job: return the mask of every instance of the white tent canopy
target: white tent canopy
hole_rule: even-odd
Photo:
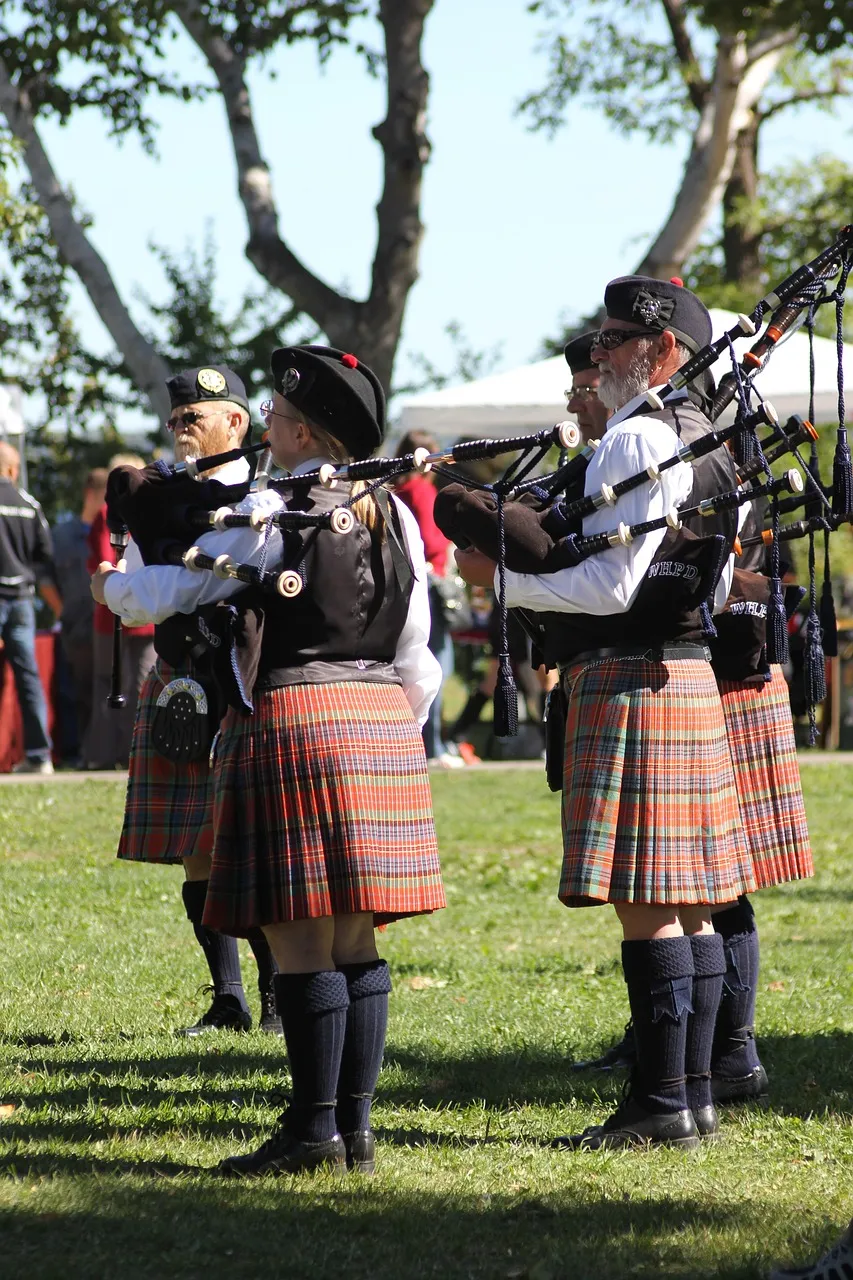
[[[22,408],[22,396],[20,387],[14,384],[0,384],[0,438],[21,437],[25,434],[25,426]]]
[[[400,431],[426,430],[445,442],[462,435],[499,436],[542,429],[566,418],[564,389],[571,385],[571,374],[562,355],[450,388],[404,399],[397,424]],[[809,361],[807,333],[803,327],[781,344],[755,382],[765,398],[771,401],[783,419],[793,413],[808,414]],[[816,379],[815,416],[817,423],[833,422],[837,413],[837,358],[835,341],[816,337],[814,343]],[[736,323],[735,313],[713,309],[711,313],[715,338]],[[853,345],[846,344],[844,359],[845,385],[853,387]],[[723,356],[711,370],[718,379],[728,369],[728,361]],[[744,339],[735,344],[739,355],[748,348],[751,341]],[[721,420],[731,421],[732,409]]]

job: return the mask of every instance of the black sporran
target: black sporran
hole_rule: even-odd
[[[563,787],[567,714],[567,701],[559,683],[548,694],[544,716],[545,732],[545,770],[548,787],[553,792],[561,792]]]
[[[151,735],[153,746],[161,756],[175,764],[184,764],[208,759],[217,725],[205,690],[199,682],[188,677],[179,677],[167,684],[158,697],[152,720]]]

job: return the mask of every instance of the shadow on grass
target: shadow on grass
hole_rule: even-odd
[[[483,1280],[506,1276],[537,1280],[623,1280],[627,1275],[687,1280],[713,1275],[719,1280],[753,1280],[767,1269],[761,1246],[771,1225],[777,1240],[788,1240],[783,1208],[772,1204],[710,1206],[693,1197],[613,1197],[595,1192],[579,1199],[576,1188],[532,1197],[515,1187],[492,1195],[446,1194],[324,1176],[295,1187],[284,1179],[237,1185],[209,1177],[123,1184],[101,1175],[76,1189],[84,1204],[58,1212],[32,1208],[0,1212],[5,1264],[34,1279],[63,1275],[70,1259],[86,1259],[81,1274],[101,1277],[119,1272],[125,1280],[163,1277],[244,1280],[270,1274],[302,1278],[346,1275],[349,1280],[405,1280],[424,1277]],[[809,1225],[829,1237],[838,1224]]]

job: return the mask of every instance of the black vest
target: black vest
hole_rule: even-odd
[[[283,567],[297,568],[305,580],[302,592],[291,599],[268,593],[263,596],[264,624],[258,675],[259,686],[276,683],[274,671],[317,663],[392,663],[407,617],[412,584],[395,564],[391,541],[408,556],[402,526],[395,512],[388,530],[381,516],[374,532],[357,519],[350,533],[338,534],[326,529],[314,529],[286,535]],[[342,484],[333,490],[296,484],[287,508],[312,513],[331,511],[349,496],[349,485]]]

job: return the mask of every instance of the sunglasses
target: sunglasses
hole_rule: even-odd
[[[180,425],[192,426],[203,421],[209,417],[218,416],[215,414],[201,414],[195,411],[189,411],[182,415],[177,415],[167,420],[165,426],[171,431],[175,432]]]
[[[565,389],[564,394],[568,401],[575,399],[585,403],[598,398],[598,389],[587,387]]]
[[[601,330],[594,334],[591,344],[591,348],[600,347],[606,350],[612,350],[636,338],[652,336],[661,337],[661,332],[657,330],[645,329],[633,330],[615,329]]]

